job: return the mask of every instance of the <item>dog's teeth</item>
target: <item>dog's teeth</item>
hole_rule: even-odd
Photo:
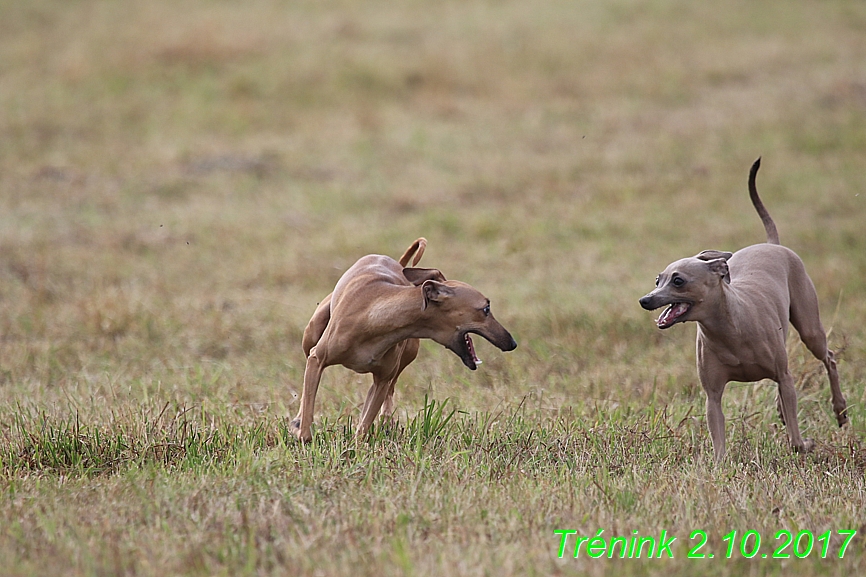
[[[477,357],[472,340],[468,333],[464,335],[469,354],[473,357],[473,362],[477,365],[481,364],[481,360]]]

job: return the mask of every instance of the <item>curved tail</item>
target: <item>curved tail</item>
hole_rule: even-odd
[[[750,170],[748,185],[751,200],[758,214],[761,219],[767,235],[767,243],[772,244],[781,244],[779,238],[776,226],[760,198],[757,191],[756,184],[756,176],[760,167],[761,159],[760,156],[753,164]]]
[[[408,264],[411,258],[415,255],[412,264],[414,266],[418,264],[426,248],[427,242],[426,238],[420,237],[414,241],[414,242],[405,252],[399,261],[400,266],[405,268]]]

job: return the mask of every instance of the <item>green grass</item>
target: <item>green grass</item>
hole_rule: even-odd
[[[685,0],[321,2],[265,0],[167,2],[0,0],[0,520],[2,574],[623,575],[858,574],[864,572],[866,372],[866,170],[866,9],[856,1],[766,0],[719,5]],[[771,383],[730,385],[724,399],[730,459],[714,468],[695,368],[694,326],[659,332],[637,302],[669,261],[707,249],[733,250],[764,239],[746,192],[747,168],[758,155],[764,158],[758,186],[786,245],[800,253],[814,281],[849,405],[851,426],[836,429],[823,368],[792,335],[788,349],[800,396],[800,426],[818,447],[807,457],[788,452]],[[397,385],[398,421],[356,447],[351,436],[370,377],[328,368],[319,391],[312,444],[298,447],[286,429],[297,408],[304,366],[300,337],[311,312],[348,266],[367,252],[397,255],[422,234],[430,241],[422,263],[480,288],[520,345],[512,354],[475,340],[484,365],[471,373],[451,353],[429,342]],[[724,534],[759,530],[768,552],[779,530],[823,532],[858,530],[843,559],[722,559]],[[587,535],[676,535],[675,560],[559,558],[557,529]],[[706,530],[715,559],[685,560],[695,530]]]
[[[13,520],[3,543],[19,552],[20,570],[51,571],[51,557],[44,558],[44,547],[58,556],[84,556],[79,569],[87,572],[145,572],[156,565],[170,572],[215,573],[280,572],[282,567],[310,574],[321,568],[342,572],[364,563],[385,573],[482,571],[491,564],[509,566],[514,572],[543,574],[588,569],[603,561],[559,559],[555,529],[572,529],[591,536],[600,528],[610,535],[653,534],[665,530],[679,539],[673,548],[675,559],[687,555],[689,533],[701,528],[711,536],[707,551],[725,551],[720,537],[729,530],[760,531],[767,539],[778,530],[823,532],[858,525],[862,512],[837,490],[840,484],[861,484],[865,462],[861,447],[850,437],[823,444],[805,461],[783,449],[780,436],[749,427],[750,416],[734,420],[731,450],[738,463],[718,470],[712,467],[703,428],[690,414],[671,414],[669,407],[603,410],[581,406],[555,416],[539,414],[523,404],[509,412],[470,414],[447,409],[447,402],[428,401],[402,425],[375,429],[368,442],[355,446],[351,416],[338,421],[321,419],[312,444],[298,451],[284,420],[223,417],[166,407],[159,415],[130,416],[102,426],[82,426],[79,421],[29,415],[14,426],[2,457],[7,506]],[[863,539],[855,538],[847,560],[795,560],[799,568],[826,570],[828,562],[849,570]],[[86,544],[105,538],[104,516],[111,519],[117,542],[90,549]],[[73,501],[49,512],[44,507],[65,495]],[[749,561],[727,560],[728,570],[742,570]],[[528,560],[524,552],[539,549],[547,554]],[[834,537],[831,550],[837,554],[842,540]],[[634,569],[651,567],[629,559]],[[617,568],[600,566],[594,569],[605,573]]]

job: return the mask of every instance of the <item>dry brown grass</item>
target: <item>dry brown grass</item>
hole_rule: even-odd
[[[843,0],[704,3],[683,0],[402,2],[360,1],[141,2],[0,0],[0,446],[3,456],[0,550],[8,574],[317,574],[531,574],[856,573],[863,570],[862,539],[842,559],[788,564],[565,562],[555,558],[554,528],[653,532],[707,529],[716,543],[728,530],[865,529],[862,450],[866,372],[866,242],[862,233],[866,215],[866,9]],[[421,234],[431,242],[423,263],[482,289],[521,346],[508,356],[480,343],[483,369],[470,374],[446,351],[428,344],[401,381],[397,395],[404,422],[423,406],[426,395],[477,418],[521,414],[519,426],[503,419],[488,428],[450,423],[441,445],[422,455],[397,434],[344,459],[338,422],[357,413],[368,379],[336,368],[326,372],[317,407],[323,445],[309,454],[279,440],[284,417],[294,413],[303,369],[300,335],[316,303],[355,259],[371,251],[396,255]],[[765,157],[759,187],[786,244],[801,254],[815,282],[851,409],[851,429],[834,430],[825,380],[802,347],[791,341],[792,364],[801,380],[801,425],[821,449],[803,460],[786,454],[769,385],[733,385],[725,398],[733,465],[711,470],[690,326],[660,333],[636,303],[668,261],[707,248],[734,249],[764,238],[746,195],[747,168],[757,155]],[[104,469],[13,460],[29,438],[113,464]],[[190,414],[198,446],[166,420]],[[178,453],[154,451],[153,438]],[[195,446],[215,453],[197,459]]]

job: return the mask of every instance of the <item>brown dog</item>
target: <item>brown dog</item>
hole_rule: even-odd
[[[290,425],[297,438],[305,442],[310,441],[315,399],[322,372],[327,366],[340,364],[358,373],[373,373],[373,383],[367,395],[356,434],[358,439],[367,432],[384,403],[384,416],[389,418],[394,411],[393,400],[394,386],[399,375],[417,356],[420,338],[430,338],[457,354],[468,368],[475,370],[479,362],[469,333],[481,335],[503,351],[512,351],[517,345],[511,335],[491,314],[489,299],[469,285],[458,281],[447,281],[437,269],[405,268],[414,254],[413,266],[418,263],[426,247],[426,240],[420,237],[407,250],[398,262],[388,256],[368,255],[358,260],[338,281],[333,292],[320,303],[304,332],[302,346],[307,358],[299,413]]]
[[[672,263],[656,279],[656,289],[640,299],[641,306],[649,311],[668,306],[657,320],[658,328],[665,329],[684,321],[697,321],[697,366],[700,379],[707,396],[706,407],[708,423],[717,463],[725,456],[725,421],[720,400],[729,381],[750,382],[768,378],[778,382],[778,408],[793,448],[800,452],[811,450],[813,441],[801,439],[797,417],[797,397],[793,378],[788,370],[786,343],[789,320],[808,348],[825,366],[830,380],[832,403],[839,427],[847,423],[846,402],[841,391],[833,352],[828,349],[826,335],[820,319],[816,292],[800,258],[791,250],[780,245],[775,225],[758,196],[755,180],[760,164],[760,157],[750,169],[749,184],[750,198],[765,227],[767,243],[746,247],[735,253],[708,251]]]

